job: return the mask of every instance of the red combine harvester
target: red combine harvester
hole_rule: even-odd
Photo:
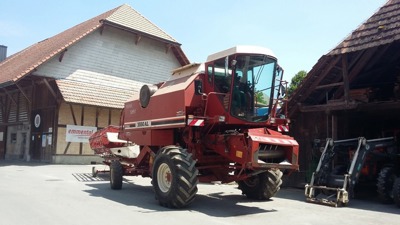
[[[181,208],[191,203],[196,195],[198,182],[209,182],[218,181],[225,183],[236,181],[245,196],[251,199],[266,200],[274,196],[281,187],[283,171],[290,172],[298,169],[298,144],[292,137],[282,134],[288,131],[289,120],[286,116],[286,109],[282,108],[284,91],[287,82],[282,81],[283,71],[277,63],[277,59],[269,49],[252,46],[238,46],[209,56],[205,64],[192,64],[176,69],[168,81],[155,85],[144,85],[138,94],[127,102],[121,115],[120,126],[109,126],[93,134],[90,139],[91,148],[104,159],[104,163],[110,166],[110,183],[112,189],[122,189],[122,176],[136,176],[151,177],[156,197],[162,206],[174,208]]]

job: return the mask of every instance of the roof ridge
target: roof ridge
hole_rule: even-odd
[[[375,34],[367,35],[361,35],[366,32],[374,29],[367,27],[372,26],[382,20],[375,18],[380,16],[386,18],[391,18],[393,15],[387,16],[385,14],[399,11],[400,9],[398,6],[397,9],[386,11],[385,10],[391,7],[396,8],[396,5],[400,4],[400,0],[388,0],[385,4],[377,9],[371,16],[366,19],[359,25],[347,35],[334,47],[330,49],[327,55],[333,55],[348,52],[354,51],[354,49],[349,49],[354,46],[344,43],[351,42],[356,39],[359,39],[367,37],[373,37]],[[356,44],[363,47],[363,44],[358,44]]]
[[[149,20],[127,4],[124,4],[80,23],[50,37],[35,43],[18,52],[11,55],[1,62],[0,63],[0,85],[4,84],[8,85],[19,80],[20,79],[33,71],[38,67],[50,59],[55,57],[63,51],[83,38],[97,30],[108,22],[112,24],[115,23],[120,26],[119,29],[130,29],[136,32],[145,34],[159,41],[170,43],[176,43],[177,53],[174,51],[175,56],[183,66],[188,60],[179,46],[179,43],[159,27],[149,21]],[[128,9],[128,11],[117,14],[123,9]],[[117,15],[111,20],[108,19],[113,15]]]
[[[127,4],[125,4],[135,11],[144,19],[150,23],[152,24],[166,35],[172,39],[175,40],[175,38],[174,38],[170,35],[167,33],[162,29],[158,26],[152,22],[146,17],[143,15],[138,11],[133,8]]]
[[[176,39],[171,36],[158,26],[152,22],[150,20],[128,4],[124,4],[120,6],[120,8],[106,18],[105,19],[106,21],[118,24],[125,27],[136,30],[140,32],[146,33],[150,35],[174,42],[179,44]],[[123,22],[128,22],[126,21],[120,21],[118,22],[114,20],[121,20],[123,19],[119,17],[122,16],[117,14],[123,9],[130,10],[137,14],[142,19],[149,24],[154,28],[158,30],[158,32],[161,32],[162,34],[161,36],[159,35],[141,30],[142,26],[141,28],[137,23],[134,27],[133,24],[126,23],[124,25]],[[133,21],[136,22],[141,22],[139,21]],[[129,18],[132,19],[132,17]]]
[[[48,38],[46,38],[8,57],[2,62],[1,61],[0,66],[5,67],[2,71],[5,74],[0,74],[0,83],[8,81],[16,81],[27,74],[31,72],[36,68],[57,54],[89,34],[98,29],[101,25],[100,19],[107,17],[122,6],[119,6],[87,20],[69,28]],[[30,54],[34,54],[38,56],[30,60],[20,60],[18,59]],[[6,65],[8,64],[12,64],[13,61],[19,61],[18,68],[14,68],[14,65]],[[41,51],[34,51],[38,49]]]

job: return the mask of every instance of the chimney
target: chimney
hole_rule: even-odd
[[[0,62],[7,58],[7,46],[1,45],[0,46]]]

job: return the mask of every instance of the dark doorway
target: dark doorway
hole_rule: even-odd
[[[6,131],[6,126],[0,126],[0,160],[5,159],[6,147],[5,149],[7,136]]]

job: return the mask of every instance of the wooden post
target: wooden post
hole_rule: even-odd
[[[332,135],[331,136],[333,140],[337,140],[337,116],[333,114],[331,114],[331,126],[332,132],[331,130],[332,134],[331,132]]]
[[[343,54],[342,59],[342,70],[344,89],[344,94],[345,102],[348,103],[349,101],[349,86],[348,69],[347,54]]]

